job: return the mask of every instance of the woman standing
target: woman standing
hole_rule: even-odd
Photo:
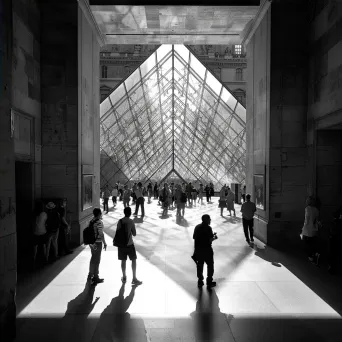
[[[231,217],[231,211],[235,212],[234,213],[234,216],[236,216],[235,207],[234,209],[234,204],[235,194],[231,191],[229,187],[226,188],[228,189],[227,196],[227,209],[229,212]]]
[[[170,197],[171,195],[170,190],[168,184],[169,183],[164,183],[164,188],[162,194],[162,203],[163,211],[162,216],[166,216],[168,212],[168,208],[170,201]]]
[[[203,205],[203,194],[204,190],[203,185],[201,182],[199,189],[198,190],[198,204],[201,200],[201,205]]]
[[[223,209],[226,207],[227,203],[226,190],[226,185],[223,185],[223,186],[220,191],[219,206],[219,207],[221,210],[221,216],[223,216]]]
[[[306,201],[305,215],[304,224],[302,230],[302,239],[305,245],[305,246],[309,261],[317,265],[318,267],[320,255],[318,249],[318,238],[319,216],[319,211],[315,205],[315,199],[311,196],[309,196]]]

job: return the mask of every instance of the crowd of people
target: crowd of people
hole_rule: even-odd
[[[161,184],[156,183],[153,185],[151,181],[144,187],[141,182],[134,182],[131,188],[128,185],[117,182],[111,190],[109,184],[105,185],[102,192],[103,206],[104,213],[108,213],[109,209],[109,201],[111,197],[114,209],[116,206],[118,201],[123,201],[124,207],[127,207],[131,204],[135,204],[135,209],[134,216],[138,215],[139,209],[141,206],[141,216],[144,217],[145,213],[145,209],[144,204],[145,200],[144,196],[148,198],[148,203],[152,203],[152,197],[158,200],[158,204],[163,208],[162,216],[167,216],[170,209],[177,209],[177,217],[184,218],[185,211],[185,207],[196,207],[197,204],[202,205],[204,204],[203,198],[206,197],[206,202],[211,203],[212,196],[214,196],[214,186],[212,182],[210,182],[204,186],[202,183],[195,185],[191,182],[187,183],[179,183],[175,184],[174,182]]]

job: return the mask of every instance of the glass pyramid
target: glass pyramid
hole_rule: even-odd
[[[224,184],[244,183],[245,173],[246,140],[245,131],[246,110],[203,64],[183,45],[162,45],[144,62],[101,103],[100,110],[101,186],[107,184],[114,185],[118,180],[122,183],[137,181],[144,183],[150,181],[164,182],[173,179],[204,183],[213,182],[216,191]]]

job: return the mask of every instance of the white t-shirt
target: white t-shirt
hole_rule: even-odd
[[[47,213],[45,212],[41,212],[36,218],[36,222],[35,227],[34,234],[38,236],[43,235],[48,231],[46,231],[46,227]]]

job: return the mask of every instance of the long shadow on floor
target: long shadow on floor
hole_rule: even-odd
[[[235,341],[230,330],[225,314],[220,311],[219,304],[219,300],[215,290],[213,289],[209,290],[203,289],[198,289],[198,295],[196,305],[196,311],[190,314],[193,320],[194,335],[197,341]]]
[[[284,251],[276,250],[270,247],[259,248],[256,244],[254,247],[255,255],[269,262],[274,266],[281,266],[285,267],[294,275],[299,279],[338,313],[342,316],[342,298],[341,294],[342,284],[342,276],[332,276],[327,271],[327,265],[324,259],[319,268],[309,262],[304,252],[299,244],[298,249],[290,248]]]
[[[121,342],[123,341],[128,342],[147,342],[144,320],[137,318],[131,318],[130,314],[127,312],[134,298],[136,286],[132,286],[128,296],[124,297],[125,288],[125,284],[122,284],[118,296],[113,298],[110,303],[102,313],[99,320],[93,335],[91,341],[96,342],[104,341]]]
[[[24,309],[58,274],[62,272],[65,267],[69,264],[83,251],[84,247],[81,246],[76,249],[73,254],[62,257],[52,264],[49,264],[44,267],[28,273],[18,276],[17,287],[17,313]]]

